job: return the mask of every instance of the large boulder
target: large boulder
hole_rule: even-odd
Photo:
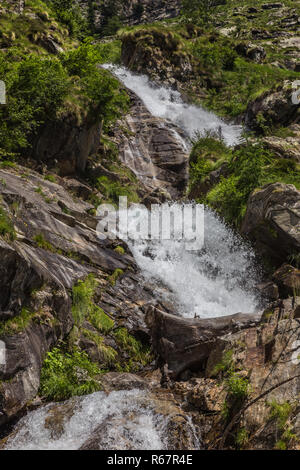
[[[35,159],[46,164],[51,168],[59,168],[62,175],[72,175],[85,170],[88,157],[93,154],[97,153],[100,147],[100,141],[102,125],[100,120],[86,118],[79,122],[78,117],[71,113],[60,119],[46,123],[39,131],[37,136],[33,142],[32,155]]]
[[[275,136],[269,136],[263,138],[263,142],[266,148],[270,150],[276,157],[290,159],[300,163],[300,128],[298,125],[293,127],[295,130],[292,135],[284,138]]]
[[[168,85],[175,84],[176,80],[183,82],[187,82],[192,77],[193,73],[192,57],[182,49],[180,40],[171,32],[161,30],[155,28],[144,30],[143,29],[133,32],[129,32],[122,37],[122,63],[131,70],[149,75],[153,80],[162,81]]]
[[[286,80],[284,83],[271,91],[267,91],[262,94],[253,101],[249,103],[246,113],[245,120],[246,125],[257,131],[262,131],[265,126],[274,126],[278,125],[283,126],[287,126],[293,123],[299,122],[300,115],[299,110],[299,104],[294,104],[292,97],[293,91],[292,83]]]
[[[203,370],[207,360],[211,352],[215,347],[217,339],[229,333],[255,325],[260,319],[262,313],[252,314],[237,314],[229,316],[207,319],[193,319],[185,318],[166,313],[154,307],[150,307],[147,312],[146,319],[152,339],[153,348],[160,358],[162,363],[165,376],[164,380],[173,379],[178,379],[184,371],[199,370]]]
[[[275,183],[267,185],[260,189],[255,190],[249,198],[246,214],[242,227],[242,233],[246,235],[254,242],[260,253],[271,259],[275,264],[279,265],[286,261],[288,257],[299,254],[300,246],[300,193],[294,186],[281,183]]]

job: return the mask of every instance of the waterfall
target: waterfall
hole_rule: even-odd
[[[152,285],[154,300],[171,302],[180,316],[193,318],[195,316],[203,318],[211,318],[229,315],[240,312],[245,313],[253,313],[258,310],[260,301],[255,285],[258,283],[259,273],[255,260],[255,255],[251,248],[241,237],[225,224],[223,220],[206,207],[204,213],[204,247],[196,251],[189,251],[184,237],[177,239],[173,236],[168,239],[153,240],[145,231],[146,226],[151,228],[151,213],[148,209],[132,205],[128,212],[128,243],[137,263],[141,269],[147,282]],[[184,209],[185,204],[169,204],[171,215],[173,207]],[[142,227],[141,236],[138,240],[138,229]]]
[[[182,98],[179,92],[170,88],[153,84],[147,76],[134,74],[124,67],[120,67],[109,64],[105,64],[103,67],[112,71],[115,76],[129,89],[135,93],[144,103],[153,116],[163,118],[170,121],[184,131],[188,138],[193,139],[197,133],[208,131],[213,131],[217,132],[221,130],[223,138],[227,145],[232,146],[236,144],[240,141],[243,129],[241,126],[228,124],[218,117],[213,113],[195,105],[185,103]]]
[[[205,208],[205,248],[198,253],[191,253],[185,250],[185,241],[164,240],[154,243],[147,240],[133,241],[129,244],[137,262],[147,280],[153,282],[154,294],[157,298],[166,297],[176,305],[177,312],[184,317],[198,316],[204,318],[224,316],[240,312],[253,314],[258,308],[260,300],[255,288],[259,278],[259,273],[256,267],[254,254],[250,247],[212,211]],[[171,89],[153,84],[147,76],[134,74],[123,67],[108,65],[103,66],[111,70],[118,79],[141,99],[153,116],[163,118],[179,127],[187,137],[185,141],[175,130],[172,130],[183,149],[187,150],[190,145],[190,140],[199,132],[221,130],[223,137],[228,146],[240,142],[242,131],[242,126],[226,124],[213,113],[196,106],[184,103],[180,93]],[[145,209],[143,216],[145,225],[150,213]],[[133,211],[131,221],[134,226],[137,211]],[[137,152],[134,158],[139,158]]]
[[[6,450],[79,450],[91,437],[96,436],[97,444],[100,450],[168,450],[170,447],[168,426],[172,417],[161,413],[157,401],[147,392],[139,390],[132,390],[128,391],[115,391],[107,395],[103,392],[97,392],[82,398],[77,397],[71,401],[60,404],[49,404],[29,413],[21,419],[12,435],[6,444]],[[200,447],[200,443],[192,423],[188,421],[185,428],[188,438],[188,444],[192,450]],[[63,408],[67,406],[68,412]]]

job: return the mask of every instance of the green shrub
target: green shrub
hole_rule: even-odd
[[[83,38],[89,33],[87,20],[83,16],[81,12],[80,8],[78,4],[72,0],[45,0],[51,8],[57,20],[62,24],[66,25],[71,35],[76,37]]]
[[[42,368],[40,387],[39,393],[48,400],[62,401],[74,396],[78,396],[92,393],[96,391],[100,390],[100,383],[94,379],[101,371],[98,366],[90,361],[86,353],[75,349],[72,353],[70,353],[58,348],[54,348],[51,352],[48,352]]]
[[[64,101],[70,88],[67,74],[58,58],[52,57],[40,57],[34,54],[27,55],[23,55],[17,60],[7,54],[0,55],[0,79],[4,80],[6,84],[8,100],[7,105],[0,108],[0,147],[4,149],[8,152],[14,152],[29,145],[29,136],[43,123],[50,118],[54,117]]]
[[[225,388],[230,396],[236,399],[240,400],[244,400],[249,395],[250,391],[250,385],[248,379],[245,378],[238,375],[238,373],[232,372],[234,373],[230,373],[229,377],[226,379],[225,384]]]
[[[119,29],[121,29],[123,25],[121,20],[119,16],[117,15],[115,15],[108,19],[107,22],[101,31],[101,36],[105,37],[106,36],[113,36],[117,33]]]
[[[300,178],[299,165],[294,161],[287,159],[278,159],[261,144],[246,144],[238,150],[234,151],[228,160],[228,177],[224,178],[208,192],[205,202],[220,213],[227,221],[237,226],[241,224],[245,213],[249,195],[256,189],[270,183],[281,182],[288,184],[293,184],[300,189]],[[197,163],[197,172],[192,167],[192,184],[195,185],[201,181],[201,164]]]
[[[269,414],[270,419],[272,419],[276,420],[277,425],[280,430],[284,430],[286,424],[291,414],[293,409],[292,405],[288,402],[278,403],[277,401],[273,400],[268,404],[270,408],[270,416]]]
[[[128,109],[129,99],[127,93],[122,89],[118,80],[113,77],[108,71],[98,68],[97,64],[102,62],[101,48],[93,45],[86,41],[76,49],[70,51],[62,57],[62,61],[69,74],[74,77],[76,85],[80,87],[81,91],[81,95],[85,96],[91,101],[93,113],[97,115],[97,118],[102,117],[104,121],[104,131],[108,129],[111,123],[117,119]]]
[[[79,280],[77,284],[73,286],[72,291],[72,312],[75,323],[78,326],[80,326],[86,317],[93,311],[94,305],[92,301],[95,291],[96,285],[97,285],[94,277],[91,273],[85,280],[86,281]]]
[[[0,235],[4,238],[9,241],[14,241],[16,238],[16,233],[12,222],[5,210],[1,207],[0,208]]]
[[[226,44],[226,40],[224,39],[220,42],[210,42],[207,37],[197,40],[193,45],[193,54],[199,59],[202,66],[217,69],[232,70],[234,66],[237,54],[230,43]]]
[[[242,428],[238,430],[235,441],[239,449],[242,449],[247,443],[249,439],[249,435],[248,431],[244,428]]]
[[[110,332],[112,330],[114,326],[114,322],[101,308],[97,306],[93,306],[89,314],[89,319],[92,325],[97,329],[102,332],[106,334]]]
[[[109,43],[101,43],[96,45],[97,50],[99,54],[99,63],[103,64],[108,63],[110,63],[117,64],[121,62],[121,41],[117,39],[116,40],[108,42]]]
[[[138,364],[142,364],[144,366],[152,362],[153,358],[148,347],[144,345],[130,334],[126,328],[121,327],[112,333],[119,347],[129,355],[129,359],[126,365],[123,365],[123,370],[128,371],[136,370],[139,368]]]

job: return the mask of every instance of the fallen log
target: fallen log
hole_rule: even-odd
[[[169,379],[177,380],[181,373],[187,370],[201,370],[205,364],[216,343],[222,336],[255,326],[261,321],[262,312],[251,314],[238,313],[230,316],[205,319],[193,318],[185,318],[166,313],[151,305],[146,312],[146,322],[149,328],[154,352],[159,355],[163,366],[164,373],[168,375]]]

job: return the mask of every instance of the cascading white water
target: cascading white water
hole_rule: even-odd
[[[172,122],[182,129],[190,139],[194,138],[196,133],[207,131],[217,131],[221,129],[224,140],[230,146],[237,144],[240,140],[243,129],[241,126],[227,124],[213,113],[194,105],[186,104],[183,100],[179,92],[163,86],[159,87],[151,82],[147,76],[134,74],[124,67],[113,66],[112,64],[105,64],[103,67],[112,71],[117,78],[129,89],[142,99],[144,103],[153,116],[166,119]]]
[[[151,227],[149,210],[132,206],[128,212],[128,228],[129,244],[137,263],[141,269],[146,280],[151,282],[154,287],[153,291],[158,300],[168,300],[175,304],[178,314],[185,317],[193,317],[210,318],[229,315],[240,312],[247,313],[254,313],[258,309],[259,299],[255,289],[259,276],[254,254],[250,247],[212,211],[206,208],[204,214],[204,248],[197,251],[187,251],[185,239],[180,240],[172,239],[147,240],[144,236],[137,240],[137,232],[139,227]]]
[[[155,409],[155,404],[148,393],[140,390],[132,390],[130,391],[115,391],[107,395],[103,392],[98,392],[82,398],[77,398],[71,413],[64,412],[63,419],[58,418],[59,426],[58,433],[49,423],[53,404],[47,405],[29,413],[19,422],[12,436],[8,441],[5,450],[77,450],[92,436],[94,431],[101,429],[97,439],[99,450],[167,450],[169,445],[167,435],[168,417],[161,415]],[[190,443],[191,447],[199,448],[200,444],[194,430],[192,423],[187,422],[187,430],[190,435]]]
[[[171,300],[177,305],[177,310],[180,315],[187,317],[198,316],[202,318],[224,316],[240,312],[251,313],[257,310],[259,301],[255,288],[259,275],[255,267],[254,254],[241,238],[230,229],[224,223],[215,213],[206,208],[205,215],[205,249],[197,253],[191,253],[185,250],[185,241],[161,240],[157,243],[152,243],[148,241],[136,241],[130,245],[137,262],[146,278],[154,282],[156,294],[160,292],[160,287],[165,286],[169,290],[164,290],[163,295],[170,295]],[[241,140],[242,127],[225,123],[214,114],[199,107],[184,103],[179,92],[165,87],[160,87],[152,83],[147,76],[134,74],[123,67],[118,67],[107,64],[105,68],[110,69],[123,84],[141,98],[148,109],[154,116],[164,118],[174,123],[183,130],[187,137],[186,141],[174,130],[180,143],[187,149],[189,145],[189,140],[198,132],[221,129],[223,137],[228,146],[236,144]],[[146,222],[149,213],[145,212],[144,217]],[[134,214],[132,220],[134,225]]]

